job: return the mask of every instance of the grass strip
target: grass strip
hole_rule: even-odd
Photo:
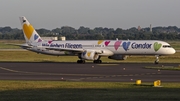
[[[67,101],[71,100],[76,101],[110,101],[117,101],[121,100],[126,101],[132,101],[136,100],[141,101],[179,101],[180,99],[179,93],[180,91],[180,83],[162,83],[163,87],[159,88],[153,87],[152,84],[154,83],[147,83],[141,86],[137,86],[133,83],[131,82],[127,83],[117,82],[72,82],[64,81],[66,82],[54,81],[5,81],[1,80],[0,83],[0,101],[7,101],[11,100],[24,101],[55,101]]]

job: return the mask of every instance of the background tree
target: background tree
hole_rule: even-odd
[[[41,36],[49,36],[47,37],[54,36],[59,36],[57,37],[65,36],[67,40],[96,40],[94,39],[101,40],[114,40],[117,38],[120,40],[128,40],[126,39],[133,40],[180,40],[180,28],[176,27],[177,26],[159,27],[154,27],[152,32],[148,31],[151,29],[147,28],[143,28],[140,30],[134,27],[124,30],[126,29],[117,28],[115,31],[113,28],[109,28],[97,27],[93,29],[91,29],[87,27],[82,26],[78,29],[76,29],[72,27],[67,26],[63,26],[63,27],[50,30],[44,29],[37,29],[37,31],[40,35]],[[24,38],[23,33],[21,29],[13,28],[7,26],[5,27],[0,27],[0,39],[6,39],[24,40]]]

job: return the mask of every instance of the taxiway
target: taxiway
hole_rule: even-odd
[[[66,63],[28,63],[8,62],[3,62],[5,63],[0,63],[0,80],[49,80],[70,81],[92,81],[103,82],[129,82],[133,81],[133,82],[139,79],[143,81],[144,82],[152,82],[156,80],[161,80],[164,82],[180,82],[180,71],[166,70],[145,69],[144,67],[147,66],[157,66],[157,65],[149,63],[140,63],[142,64],[136,63],[121,63],[101,64],[94,64],[90,63],[86,64]],[[162,65],[167,66],[179,66],[179,64],[159,64],[160,67]]]

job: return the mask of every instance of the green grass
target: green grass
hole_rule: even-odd
[[[79,59],[78,58],[77,56],[53,56],[41,54],[38,54],[34,52],[26,51],[0,51],[0,61],[3,62],[75,62]],[[108,57],[103,57],[101,58],[104,63],[110,63],[114,62],[119,63],[125,62],[129,63],[154,63],[155,57],[156,56],[131,56],[126,60],[113,60],[106,58]],[[178,52],[173,55],[165,56],[161,56],[160,59],[160,63],[180,63],[180,52]],[[89,62],[93,62],[91,61],[86,61]]]
[[[75,60],[75,63],[77,59],[78,61],[78,57],[76,56],[77,57],[73,56],[58,56],[60,57],[56,56],[46,55],[42,54],[38,54],[34,52],[28,51],[0,51],[1,55],[0,53],[0,61],[5,62],[74,62]]]
[[[0,43],[0,49],[20,49],[20,47],[19,46],[9,45],[2,43]]]
[[[0,49],[21,49],[21,47],[13,45],[9,45],[8,43],[13,44],[22,44],[26,42],[23,40],[0,40]]]
[[[167,41],[171,46],[177,50],[180,50],[180,41]]]
[[[179,101],[180,99],[179,93],[180,91],[180,83],[162,83],[162,87],[158,88],[151,85],[154,83],[147,83],[143,86],[137,86],[132,83],[110,82],[72,82],[44,81],[0,81],[0,101],[53,101],[104,101],[135,101],[133,100],[142,101]]]

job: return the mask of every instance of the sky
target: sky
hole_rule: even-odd
[[[162,26],[160,27],[176,26],[180,28],[180,0],[0,0],[0,27],[9,26],[13,28],[21,28],[20,22],[19,20],[19,16],[25,16],[32,25],[37,29],[43,28],[51,30],[56,28],[60,28],[63,26],[70,26],[77,29],[81,26],[88,27],[92,29],[96,27],[110,28],[114,28],[114,29],[118,28],[127,29],[140,26],[143,28],[151,26],[154,27]]]

